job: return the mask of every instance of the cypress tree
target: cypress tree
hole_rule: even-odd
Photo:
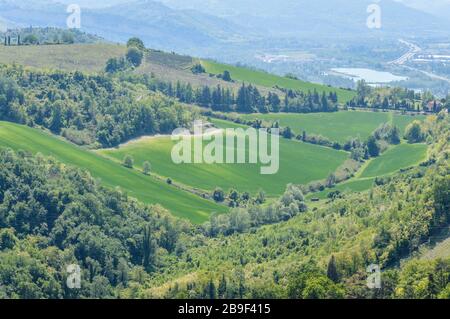
[[[327,273],[327,277],[331,280],[336,283],[339,282],[339,276],[337,270],[336,263],[334,255],[333,254],[328,264]]]
[[[222,277],[219,282],[218,291],[218,297],[220,298],[224,298],[226,293],[227,287],[227,282],[225,276],[225,274],[223,274]]]

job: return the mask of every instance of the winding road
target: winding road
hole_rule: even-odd
[[[433,79],[444,81],[450,83],[450,79],[430,72],[425,71],[405,65],[405,63],[409,61],[410,59],[414,58],[415,55],[422,51],[420,47],[415,44],[409,42],[402,39],[399,40],[399,41],[409,47],[409,51],[397,59],[390,62],[388,62],[388,64],[393,65],[398,65],[413,71],[419,72]]]
[[[409,51],[403,55],[399,58],[395,60],[388,63],[389,64],[403,65],[406,62],[411,59],[422,50],[420,47],[414,44],[401,39],[399,41],[409,47]]]

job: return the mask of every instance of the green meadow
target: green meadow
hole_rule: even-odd
[[[171,150],[175,143],[168,137],[150,137],[133,142],[116,149],[101,150],[99,153],[120,162],[127,153],[133,157],[137,166],[141,166],[145,160],[150,162],[154,173],[165,177],[169,177],[178,182],[199,189],[210,191],[219,186],[226,191],[234,187],[241,192],[247,191],[254,194],[261,189],[265,191],[268,196],[272,197],[282,195],[288,183],[304,184],[309,182],[326,178],[331,173],[348,158],[348,153],[314,145],[284,139],[280,138],[280,160],[278,173],[271,175],[262,175],[260,171],[261,164],[174,164],[171,158]],[[239,126],[229,122],[214,120],[216,126],[222,128],[233,128]],[[210,142],[204,142],[205,146]],[[245,150],[248,156],[248,149]]]
[[[350,101],[355,96],[355,92],[347,90],[335,88],[331,88],[327,86],[302,81],[285,77],[279,76],[262,71],[253,70],[247,68],[218,63],[208,60],[201,60],[201,63],[207,72],[213,74],[221,74],[226,70],[230,72],[232,79],[248,83],[250,83],[270,88],[277,87],[295,90],[306,91],[312,91],[315,89],[320,92],[337,92],[340,104]]]
[[[400,144],[384,152],[381,156],[376,158],[371,161],[361,174],[360,178],[367,178],[381,176],[393,173],[403,168],[414,166],[418,164],[426,159],[427,147],[425,144]]]
[[[367,165],[363,167],[361,173],[354,178],[348,181],[338,185],[330,189],[327,189],[321,192],[309,194],[307,198],[317,198],[322,199],[326,198],[329,193],[337,190],[343,192],[360,192],[365,191],[371,188],[376,177],[381,177],[395,173],[402,169],[417,165],[422,161],[426,160],[427,154],[427,146],[424,144],[408,144],[404,143],[390,148],[380,156],[369,161]]]
[[[304,130],[308,134],[321,135],[333,141],[343,143],[352,137],[358,137],[364,140],[381,124],[386,122],[390,122],[399,127],[400,131],[403,133],[407,125],[415,119],[423,120],[424,116],[401,115],[390,112],[376,112],[354,111],[339,111],[341,112],[327,113],[295,114],[287,113],[253,114],[239,115],[246,120],[258,119],[269,122],[279,121],[281,127],[285,127],[289,126],[296,134],[301,134]]]
[[[226,207],[217,205],[211,201],[205,200],[188,192],[183,191],[160,181],[152,177],[146,176],[136,170],[130,170],[113,161],[109,160],[94,153],[80,148],[44,132],[39,130],[7,122],[0,122],[0,147],[7,147],[17,150],[22,150],[54,157],[56,159],[66,164],[77,166],[90,172],[94,177],[99,178],[104,185],[112,188],[119,187],[129,195],[147,204],[159,204],[168,209],[176,216],[188,219],[195,223],[201,223],[208,220],[210,214],[214,212],[223,213],[227,211]]]
[[[314,198],[323,199],[327,198],[328,194],[334,191],[339,191],[343,193],[352,192],[362,192],[372,188],[374,179],[353,179],[343,183],[342,183],[332,188],[323,190],[323,191],[315,193],[310,193],[305,197],[309,199]]]

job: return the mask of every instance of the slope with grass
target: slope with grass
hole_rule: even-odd
[[[103,71],[108,59],[124,56],[127,50],[126,46],[118,44],[104,43],[88,44],[48,45],[13,46],[0,46],[0,63],[7,64],[17,64],[29,67],[70,71],[82,71],[92,73],[97,73]],[[216,77],[212,77],[207,74],[193,74],[190,69],[196,60],[191,57],[149,49],[142,65],[133,72],[140,74],[153,74],[164,81],[189,83],[194,87],[208,86],[213,87],[219,85],[237,92],[241,83],[223,81]],[[354,92],[282,77],[259,71],[206,61],[202,61],[209,73],[220,74],[225,70],[230,70],[234,79],[247,82],[256,86],[264,96],[271,92],[281,95],[284,94],[276,87],[300,90],[314,90],[338,93],[340,102],[347,102],[354,96]]]
[[[120,165],[86,150],[81,149],[39,130],[7,122],[0,122],[0,147],[9,147],[16,150],[24,150],[33,153],[39,152],[45,155],[52,156],[61,162],[89,170],[93,176],[100,179],[103,184],[109,187],[119,187],[130,195],[145,203],[152,204],[160,204],[171,211],[176,216],[188,219],[195,223],[205,222],[213,212],[226,212],[227,208],[175,188],[137,171],[128,169]]]
[[[107,60],[111,58],[123,56],[126,52],[126,46],[101,43],[95,44],[83,44],[61,45],[42,45],[20,46],[0,46],[0,63],[7,64],[12,64],[14,63],[30,67],[49,69],[54,69],[68,71],[84,71],[90,73],[99,72],[104,70]]]
[[[372,160],[360,175],[361,178],[369,178],[391,174],[401,169],[417,165],[422,161],[426,159],[427,146],[424,144],[400,144],[388,150],[380,156]]]
[[[406,144],[406,143],[392,147],[380,156],[369,161],[355,178],[329,189],[326,189],[317,193],[312,193],[307,196],[307,198],[312,198],[325,199],[332,191],[339,191],[344,193],[351,192],[360,192],[368,190],[372,188],[375,178],[389,175],[397,172],[402,169],[418,165],[420,162],[425,160],[427,156],[427,146],[424,144]]]
[[[363,192],[370,189],[373,185],[374,179],[368,178],[370,179],[353,179],[343,183],[339,184],[332,188],[323,190],[323,191],[315,193],[311,193],[306,196],[307,199],[311,199],[315,198],[320,199],[326,199],[331,192],[338,191],[342,193]]]
[[[352,91],[343,89],[333,88],[326,86],[303,81],[285,77],[279,76],[262,71],[253,70],[248,68],[234,66],[215,62],[208,60],[201,60],[201,63],[209,74],[222,74],[225,70],[229,71],[232,78],[234,80],[250,83],[270,88],[278,87],[288,89],[304,91],[312,91],[315,89],[319,92],[337,92],[340,103],[345,103],[351,100],[356,94]]]
[[[112,44],[108,43],[95,43],[93,44],[49,45],[9,46],[0,46],[0,63],[7,64],[15,64],[41,69],[50,69],[68,71],[81,71],[91,73],[98,73],[104,71],[108,59],[121,57],[125,55],[127,49],[125,45]],[[215,77],[211,77],[206,74],[193,74],[190,69],[193,64],[193,58],[191,57],[149,49],[141,65],[132,72],[139,74],[155,75],[158,79],[169,82],[189,83],[195,88],[206,86],[213,87],[220,85],[231,90],[236,93],[240,87],[240,83],[227,82]],[[282,95],[282,91],[261,86],[257,86],[260,91],[264,96],[272,92]]]
[[[341,112],[329,113],[295,114],[287,113],[253,114],[239,115],[246,120],[258,119],[269,122],[279,121],[281,127],[285,127],[289,126],[296,134],[302,134],[303,130],[308,134],[321,135],[333,141],[343,143],[352,137],[357,137],[364,140],[381,124],[387,122],[391,122],[399,128],[402,133],[403,133],[407,125],[415,119],[423,120],[425,116],[417,116],[393,114],[392,112],[377,112],[355,111],[339,111]]]
[[[119,162],[127,153],[133,156],[137,165],[141,165],[145,161],[150,161],[153,170],[156,174],[171,178],[186,185],[205,190],[212,190],[217,186],[227,190],[234,187],[241,192],[245,191],[255,194],[259,189],[263,189],[269,197],[282,195],[288,183],[303,184],[325,178],[348,158],[348,153],[314,145],[284,139],[280,139],[280,164],[278,173],[271,175],[261,175],[260,170],[261,164],[174,164],[171,159],[171,150],[175,142],[171,141],[170,137],[150,137],[123,146],[117,149],[101,150],[100,153]],[[238,126],[227,121],[213,120],[216,126],[222,128],[233,128]]]

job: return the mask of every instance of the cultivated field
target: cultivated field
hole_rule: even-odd
[[[132,155],[137,165],[141,165],[145,161],[149,161],[154,172],[159,175],[171,178],[175,181],[197,188],[212,191],[217,185],[226,191],[233,187],[241,192],[247,191],[253,194],[262,189],[271,197],[281,195],[288,183],[304,184],[309,182],[326,178],[331,173],[348,158],[348,153],[327,148],[284,139],[280,139],[280,167],[277,175],[260,175],[260,164],[182,164],[178,165],[173,163],[171,159],[171,149],[174,144],[169,137],[154,137],[140,140],[117,149],[99,151],[100,153],[120,162],[126,154]],[[214,120],[215,125],[222,128],[230,128],[237,126],[232,123],[224,121]]]
[[[312,91],[315,89],[319,92],[337,92],[340,103],[345,103],[352,99],[356,94],[352,91],[335,88],[331,88],[327,86],[316,84],[279,76],[264,72],[214,62],[207,60],[202,60],[201,63],[209,74],[222,74],[225,70],[229,71],[233,80],[241,81],[271,88],[278,87],[289,89],[305,91]]]
[[[206,200],[187,192],[178,189],[152,177],[146,176],[136,170],[131,170],[89,151],[81,149],[73,145],[39,130],[7,122],[0,122],[0,147],[9,147],[16,150],[24,150],[33,153],[39,152],[45,155],[52,156],[63,163],[89,170],[93,176],[100,179],[103,184],[109,187],[119,187],[129,195],[147,204],[160,204],[171,211],[176,216],[188,219],[195,223],[200,223],[206,221],[212,212],[226,212],[227,208]]]
[[[403,168],[414,166],[418,164],[426,159],[427,146],[424,144],[400,144],[384,152],[381,156],[376,158],[371,161],[361,174],[360,178],[374,177],[381,176],[393,173]]]
[[[279,121],[281,127],[285,127],[289,126],[296,134],[302,134],[303,130],[308,134],[321,135],[333,141],[343,143],[352,137],[358,137],[364,140],[381,124],[386,122],[390,122],[398,126],[402,134],[409,123],[416,119],[424,120],[424,116],[397,115],[391,112],[342,111],[339,112],[329,113],[294,114],[290,113],[253,114],[239,115],[246,120],[259,119],[269,122]]]
[[[103,71],[109,58],[123,56],[126,52],[126,47],[122,45],[106,44],[98,43],[100,44],[82,44],[60,45],[19,46],[0,46],[0,63],[7,64],[12,64],[14,63],[26,66],[38,68],[54,69],[68,71],[73,71],[77,70],[92,73]]]
[[[308,195],[308,198],[317,198],[322,199],[326,198],[329,193],[337,190],[343,192],[361,192],[371,188],[376,177],[381,177],[396,173],[402,169],[418,165],[422,161],[426,160],[427,154],[427,146],[424,144],[406,144],[406,143],[392,147],[380,156],[371,160],[365,165],[360,173],[356,177],[333,188],[324,190],[324,191]]]

